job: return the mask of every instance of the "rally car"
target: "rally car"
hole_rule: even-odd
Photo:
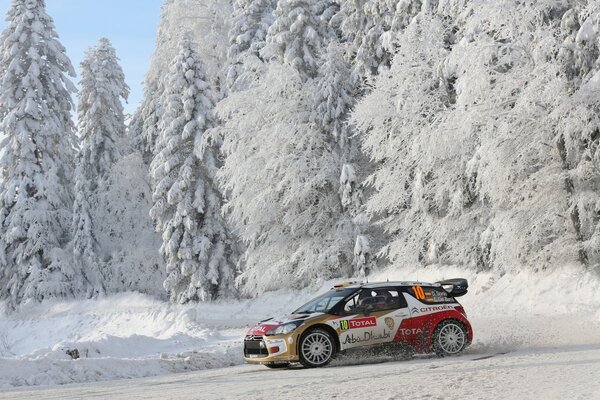
[[[331,290],[300,307],[286,318],[265,320],[250,329],[244,340],[245,361],[249,363],[262,364],[272,368],[284,367],[298,362],[307,367],[319,367],[327,365],[337,353],[360,347],[390,345],[406,348],[417,353],[435,353],[442,357],[460,354],[472,341],[473,333],[465,311],[455,298],[465,295],[469,286],[465,279],[452,279],[431,284],[419,282],[347,283],[336,285]]]

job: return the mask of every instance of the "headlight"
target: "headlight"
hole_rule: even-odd
[[[288,334],[292,332],[304,322],[302,321],[295,321],[293,322],[287,323],[279,326],[272,329],[266,333],[267,336],[280,335]]]

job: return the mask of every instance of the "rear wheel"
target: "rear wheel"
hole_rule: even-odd
[[[460,354],[464,350],[467,345],[467,331],[463,324],[454,320],[446,320],[439,324],[434,333],[433,338],[433,349],[436,354],[441,357],[451,356]]]
[[[327,365],[332,359],[335,354],[336,350],[335,342],[330,333],[322,329],[317,328],[309,331],[304,334],[299,344],[300,361],[302,365],[309,368],[320,367]]]

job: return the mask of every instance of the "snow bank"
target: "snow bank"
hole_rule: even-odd
[[[310,298],[314,293],[310,291],[304,294],[277,292],[259,299],[196,305],[178,306],[156,300],[141,294],[121,294],[98,300],[54,302],[24,306],[16,313],[7,313],[0,308],[0,389],[20,386],[64,384],[151,376],[179,372],[231,366],[242,362],[242,339],[248,327],[272,314],[283,314]],[[73,360],[66,352],[77,349],[81,359]]]

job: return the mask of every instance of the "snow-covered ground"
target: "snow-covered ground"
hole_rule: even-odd
[[[288,312],[331,284],[301,293],[273,293],[260,299],[191,306],[174,306],[137,294],[125,294],[94,301],[55,303],[24,307],[19,313],[0,315],[0,389],[10,398],[27,397],[25,392],[12,392],[17,387],[40,385],[46,386],[155,376],[219,368],[215,371],[141,380],[132,386],[150,388],[160,385],[176,393],[181,388],[183,398],[193,398],[191,387],[219,398],[250,393],[257,398],[273,389],[283,397],[305,389],[298,383],[305,380],[323,388],[325,393],[346,397],[350,386],[344,385],[364,376],[362,388],[367,392],[376,386],[384,398],[394,398],[393,390],[407,390],[411,398],[444,396],[442,382],[468,396],[481,398],[482,393],[510,396],[500,388],[509,382],[522,382],[521,391],[542,386],[557,389],[549,394],[576,389],[576,385],[590,378],[588,384],[571,393],[584,395],[590,385],[599,385],[591,377],[600,375],[600,281],[593,274],[569,269],[554,274],[535,274],[528,272],[497,277],[491,274],[470,274],[453,267],[434,270],[390,270],[375,276],[371,280],[419,279],[425,281],[454,277],[467,277],[472,289],[462,300],[474,327],[475,341],[465,356],[446,360],[427,358],[370,365],[379,359],[343,359],[322,372],[301,370],[275,371],[253,366],[234,366],[241,363],[241,341],[247,327],[263,318]],[[69,387],[65,390],[36,392],[32,397],[69,398],[68,393],[99,393],[109,397],[137,398],[125,387],[131,384],[116,383]],[[73,361],[65,352],[77,348],[82,358]],[[490,355],[496,355],[490,359],[473,360]]]
[[[79,302],[54,302],[25,307],[17,314],[0,314],[0,390],[12,387],[38,385],[52,385],[161,375],[171,373],[230,366],[241,363],[241,341],[248,326],[274,313],[284,313],[297,304],[297,300],[307,300],[313,293],[302,294],[276,293],[259,300],[184,306],[171,305],[140,294],[121,294],[104,299]],[[81,358],[73,361],[66,351],[78,349]]]
[[[415,360],[365,364],[350,363],[319,369],[269,370],[263,367],[245,365],[222,369],[136,380],[21,391],[0,393],[0,399],[21,400],[27,399],[46,400],[79,400],[85,398],[119,400],[156,400],[173,399],[181,400],[244,399],[375,399],[380,400],[403,399],[427,400],[506,399],[582,400],[597,399],[600,388],[600,346],[566,346],[514,352],[489,358],[471,354],[449,359],[421,358]]]

